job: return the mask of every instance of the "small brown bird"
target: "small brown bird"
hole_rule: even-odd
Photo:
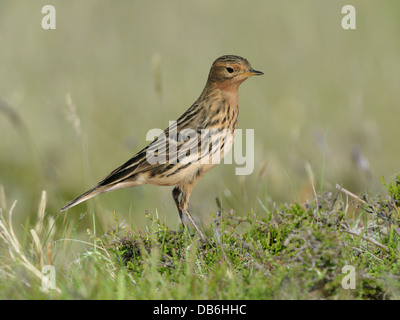
[[[236,128],[239,110],[238,103],[238,86],[250,76],[263,74],[262,72],[254,70],[246,59],[233,55],[225,55],[215,60],[211,67],[207,82],[200,96],[187,111],[155,140],[125,163],[113,171],[93,188],[66,204],[61,210],[66,210],[99,194],[134,186],[148,184],[163,186],[175,186],[172,195],[177,207],[182,224],[185,228],[183,213],[190,220],[203,242],[207,239],[195,222],[188,210],[190,195],[198,180],[219,161],[213,161],[213,156],[218,155],[220,161],[232,146],[231,139]],[[204,143],[205,139],[209,143]]]

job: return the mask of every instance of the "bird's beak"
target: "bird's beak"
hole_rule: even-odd
[[[263,75],[264,73],[260,71],[255,70],[251,68],[247,73],[248,76],[259,75]]]

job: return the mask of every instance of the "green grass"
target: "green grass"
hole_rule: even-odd
[[[97,233],[98,223],[93,215],[93,225],[87,232],[86,240],[74,239],[74,227],[65,221],[63,229],[54,230],[54,220],[45,213],[45,192],[40,203],[38,217],[29,231],[27,226],[22,241],[18,240],[12,225],[12,211],[14,206],[7,210],[3,191],[0,235],[3,241],[0,278],[1,298],[33,299],[398,299],[400,294],[399,276],[400,222],[399,202],[400,176],[386,185],[389,194],[371,198],[368,194],[359,198],[340,186],[335,194],[325,192],[304,204],[295,203],[283,205],[273,210],[267,210],[261,215],[250,212],[244,216],[238,216],[230,209],[221,208],[218,201],[219,210],[212,214],[213,220],[209,227],[204,227],[209,241],[204,244],[186,230],[171,231],[167,226],[154,216],[147,214],[148,224],[145,230],[136,230],[119,221],[114,212],[114,227],[103,234]],[[46,292],[40,289],[43,276],[40,267],[49,263],[55,266],[57,288]],[[346,289],[341,286],[345,275],[341,269],[347,265],[354,266],[356,273],[356,289]],[[75,249],[74,241],[86,245],[85,251]],[[72,250],[70,259],[64,256]],[[8,210],[9,220],[5,215]]]

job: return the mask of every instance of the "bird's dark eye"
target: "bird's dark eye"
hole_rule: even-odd
[[[226,69],[229,73],[233,73],[234,71],[234,69],[230,67],[227,67]]]

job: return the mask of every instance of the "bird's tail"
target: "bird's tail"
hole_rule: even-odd
[[[73,200],[70,201],[66,203],[64,207],[60,210],[62,211],[65,211],[72,207],[73,207],[97,195],[101,193],[108,192],[105,190],[103,190],[97,186],[93,188],[84,193]]]

